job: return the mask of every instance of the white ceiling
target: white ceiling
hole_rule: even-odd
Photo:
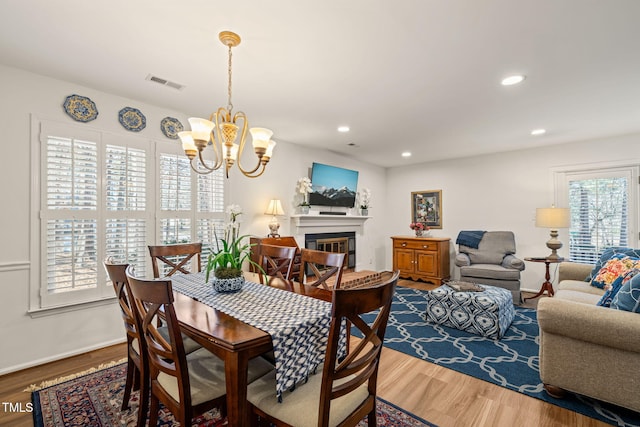
[[[324,148],[385,167],[567,142],[640,131],[640,0],[320,0],[223,1],[205,0],[37,0],[0,0],[0,63],[17,67],[203,118],[227,102],[227,50],[218,40],[218,32],[231,29],[242,37],[242,44],[233,50],[233,105],[248,115],[250,125],[272,128],[274,140]],[[524,73],[528,78],[519,86],[502,87],[499,80],[512,73]],[[187,86],[181,91],[144,80],[150,74]],[[545,136],[533,137],[529,131],[542,127],[548,129]],[[352,128],[346,135],[335,129],[344,123]],[[414,152],[409,160],[399,156],[404,149]]]

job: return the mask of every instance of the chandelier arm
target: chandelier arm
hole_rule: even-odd
[[[266,168],[266,163],[262,163],[262,169],[258,172],[260,173],[253,174],[251,172],[247,173],[242,173],[249,178],[256,178],[260,176],[265,172]]]
[[[241,155],[243,154],[246,141],[246,136],[247,132],[248,124],[246,116],[243,112],[239,111],[233,116],[233,122],[236,123],[238,119],[243,119],[243,124],[237,157],[236,163],[238,167],[245,176],[250,176],[247,174],[252,174],[258,170],[260,166],[262,158],[258,156],[258,162],[256,166],[251,170],[247,170],[242,167],[241,162]]]
[[[203,175],[211,173],[216,169],[212,169],[206,168],[205,170],[199,169],[194,166],[195,161],[196,163],[196,158],[194,157],[190,162],[191,169],[198,174]]]
[[[219,146],[220,144],[215,138],[213,131],[211,133],[211,142],[215,156],[215,160],[213,168],[215,169],[219,169],[223,163],[223,159],[222,150]]]
[[[252,174],[257,171],[262,163],[262,159],[258,157],[258,162],[256,166],[251,170],[246,170],[241,166],[240,159],[239,155],[238,154],[237,165],[240,170],[244,175],[249,176],[248,174]],[[265,166],[266,168],[266,164],[263,164],[263,170]]]
[[[199,151],[198,156],[201,166],[210,172],[211,172],[217,169],[217,167],[210,167],[205,163],[202,152],[203,151]]]

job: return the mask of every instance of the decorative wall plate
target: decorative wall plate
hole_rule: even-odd
[[[63,106],[66,113],[76,121],[84,122],[88,122],[96,119],[98,112],[95,103],[87,97],[74,94],[66,97]]]
[[[125,107],[119,111],[119,121],[122,126],[126,129],[131,131],[138,132],[146,127],[146,119],[140,110],[133,108],[129,107]]]
[[[161,129],[163,133],[167,138],[174,139],[178,139],[178,133],[184,130],[182,123],[178,119],[170,117],[165,117],[161,122]]]

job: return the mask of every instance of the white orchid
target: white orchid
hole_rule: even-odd
[[[237,220],[238,216],[242,214],[242,209],[239,205],[235,204],[232,204],[228,206],[227,205],[226,212],[230,217],[230,219],[232,223],[239,222],[239,220]]]
[[[361,209],[368,209],[369,207],[371,196],[371,190],[368,188],[363,188],[359,193],[358,191],[358,196],[359,204]]]
[[[307,177],[301,177],[298,181],[297,185],[298,187],[298,191],[299,193],[304,195],[309,194],[312,190],[312,184],[311,180]]]
[[[309,206],[308,199],[308,194],[312,192],[312,184],[311,180],[307,177],[302,177],[298,179],[297,185],[297,189],[299,193],[303,195],[303,200],[300,204],[300,206]]]

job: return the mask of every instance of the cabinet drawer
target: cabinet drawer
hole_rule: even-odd
[[[430,241],[424,240],[394,240],[394,248],[408,249],[412,249],[431,250],[436,251],[438,247],[437,242]]]

